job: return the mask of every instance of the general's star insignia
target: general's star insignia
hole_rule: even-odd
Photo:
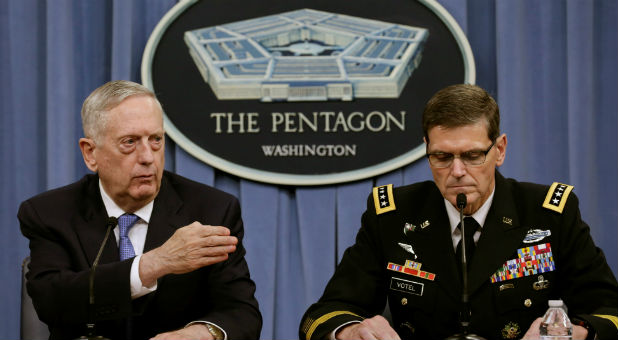
[[[382,186],[374,187],[373,192],[373,196],[375,208],[378,215],[387,212],[392,211],[396,209],[395,204],[393,193],[393,185],[391,184]]]
[[[547,194],[544,202],[543,207],[557,212],[562,213],[568,197],[573,188],[573,186],[556,182],[554,182],[550,187]]]

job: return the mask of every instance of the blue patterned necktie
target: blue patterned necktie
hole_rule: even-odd
[[[119,217],[118,221],[120,237],[119,243],[120,255],[120,261],[127,259],[135,257],[135,252],[132,244],[128,236],[129,229],[136,223],[139,217],[133,214],[124,214]]]

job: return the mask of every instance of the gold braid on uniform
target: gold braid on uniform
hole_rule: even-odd
[[[611,315],[593,314],[593,316],[606,319],[613,323],[616,328],[618,329],[618,317],[616,316]]]
[[[376,211],[378,215],[383,213],[396,210],[395,202],[393,194],[393,184],[387,184],[387,185],[375,187],[373,189],[373,198]]]
[[[349,311],[334,311],[323,315],[316,320],[309,318],[303,323],[302,331],[306,334],[306,339],[309,340],[317,328],[318,327],[330,319],[339,315],[347,314],[362,318],[362,317],[356,314]]]
[[[570,193],[574,187],[570,185],[554,182],[550,187],[546,196],[543,206],[544,208],[555,211],[559,213],[562,213],[568,197]]]

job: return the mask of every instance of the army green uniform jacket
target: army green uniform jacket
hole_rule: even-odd
[[[579,318],[593,328],[600,339],[618,339],[618,285],[601,250],[594,245],[587,224],[581,220],[577,197],[571,192],[572,186],[556,183],[550,187],[504,179],[496,170],[496,185],[494,197],[470,266],[468,280],[472,317],[469,331],[489,339],[516,339],[522,337],[536,318],[544,315],[550,299],[563,299],[571,319]],[[327,337],[334,329],[346,322],[361,320],[382,313],[388,299],[394,328],[402,338],[419,339],[441,339],[459,332],[458,314],[461,309],[462,280],[458,270],[447,213],[441,194],[433,182],[429,181],[393,189],[391,185],[376,188],[368,200],[368,207],[362,218],[362,226],[352,247],[348,248],[319,301],[311,306],[305,314],[300,326],[300,339],[318,339]]]

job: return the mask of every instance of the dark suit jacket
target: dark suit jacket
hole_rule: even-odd
[[[145,241],[144,253],[161,245],[179,228],[195,221],[205,224],[227,226],[239,240],[236,251],[230,255],[227,261],[180,275],[168,275],[159,279],[157,291],[131,301],[129,279],[132,259],[120,262],[118,247],[112,234],[104,249],[95,276],[95,300],[94,313],[97,320],[97,334],[116,340],[127,338],[125,321],[128,317],[132,318],[133,339],[146,339],[159,333],[184,327],[190,321],[205,320],[215,323],[225,329],[230,339],[250,339],[259,337],[262,320],[254,294],[256,285],[250,278],[248,267],[244,259],[245,251],[242,242],[244,232],[239,203],[233,196],[168,172],[164,172],[160,191],[154,202],[154,206]],[[30,254],[31,258],[27,287],[40,319],[49,325],[51,339],[72,339],[85,334],[85,325],[88,319],[88,285],[90,269],[105,235],[107,215],[99,190],[98,175],[87,175],[76,183],[40,194],[22,203],[18,213],[22,232],[30,241]]]
[[[591,322],[602,339],[618,339],[618,331],[610,319],[618,315],[618,285],[600,250],[596,248],[589,233],[589,227],[581,220],[576,196],[571,192],[561,213],[542,207],[549,187],[505,179],[497,171],[495,195],[473,257],[468,278],[472,313],[471,331],[488,339],[513,339],[522,337],[533,321],[547,310],[549,299],[563,299],[572,318],[576,316]],[[320,300],[307,310],[300,327],[300,338],[322,338],[344,322],[366,318],[382,313],[388,299],[394,328],[402,338],[441,339],[459,332],[458,314],[461,309],[462,280],[457,267],[448,217],[441,194],[433,182],[424,182],[394,189],[395,210],[378,214],[371,195],[355,244],[347,250]],[[491,276],[508,261],[518,259],[518,250],[547,244],[551,247],[555,269],[492,283]],[[405,266],[407,259],[420,264],[419,272],[415,275],[388,269],[389,264]],[[403,232],[406,222],[416,227],[407,234]],[[411,246],[416,256],[403,248],[401,244]]]

